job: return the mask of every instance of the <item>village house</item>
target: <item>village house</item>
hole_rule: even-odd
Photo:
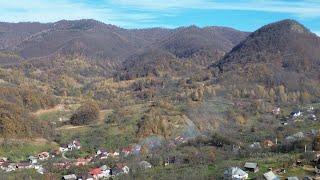
[[[108,158],[110,155],[107,151],[103,150],[98,150],[94,156],[93,159],[93,161],[99,160],[108,159]]]
[[[97,156],[93,159],[98,160],[108,159],[109,158],[109,154],[108,153],[106,154],[101,154]]]
[[[224,172],[224,179],[227,180],[243,180],[248,179],[248,173],[247,173],[241,169],[237,167],[232,167],[228,169]]]
[[[152,166],[149,162],[145,161],[141,161],[139,164],[139,167],[144,170],[152,168]]]
[[[33,165],[29,162],[19,162],[21,163],[17,163],[16,168],[19,169],[29,169],[33,168]]]
[[[63,178],[61,179],[66,180],[77,180],[77,176],[75,174],[72,174],[68,175],[63,176]]]
[[[267,140],[263,141],[264,148],[265,147],[269,147],[269,148],[274,146],[274,143],[270,140]]]
[[[249,147],[253,149],[261,149],[262,148],[260,142],[255,142],[249,145]]]
[[[309,117],[310,120],[317,121],[317,119],[316,115],[313,114],[312,113]]]
[[[130,170],[129,167],[124,164],[120,163],[119,163],[116,165],[117,166],[111,169],[112,175],[116,175],[115,176],[123,174],[128,174]]]
[[[72,143],[66,144],[68,145],[64,145],[60,147],[59,146],[59,151],[61,152],[65,152],[75,150],[79,150],[81,147],[80,141],[76,140],[73,140]]]
[[[297,177],[288,177],[285,179],[290,180],[299,180],[299,178]]]
[[[123,172],[124,174],[128,174],[130,170],[128,166],[127,167],[126,165],[122,167]]]
[[[42,166],[43,165],[34,165],[34,169],[40,174],[44,174],[45,170]]]
[[[108,174],[111,175],[111,171],[110,173],[111,168],[106,165],[104,165],[99,168],[104,172],[106,173],[104,174]]]
[[[245,170],[247,171],[254,172],[255,173],[259,171],[259,167],[257,163],[247,162],[246,162],[244,166]]]
[[[92,175],[94,179],[106,178],[110,176],[110,172],[108,171],[104,171],[100,168],[93,168],[95,169],[91,169],[89,172],[89,174],[90,174]]]
[[[88,165],[91,160],[91,158],[79,158],[75,161],[77,162],[74,162],[74,165],[77,166],[83,166]]]
[[[83,174],[78,175],[77,179],[78,177],[78,180],[94,180],[94,178],[91,174],[85,173],[81,173]]]
[[[131,154],[132,152],[132,148],[128,147],[127,148],[123,148],[122,151],[122,152],[125,157]]]
[[[55,162],[57,163],[53,163],[53,166],[59,169],[69,169],[70,168],[72,164],[69,162]]]
[[[38,161],[37,157],[33,156],[29,156],[28,159],[31,164],[37,164],[38,162]]]
[[[273,109],[272,112],[274,115],[280,115],[281,110],[280,107],[277,107]]]
[[[263,177],[267,180],[280,180],[280,178],[271,171],[268,172],[263,175]]]
[[[100,168],[102,171],[103,177],[110,177],[112,174],[111,168],[105,165],[101,166]]]
[[[79,150],[81,147],[80,141],[76,140],[74,140],[73,143],[74,148]]]
[[[65,146],[63,146],[59,147],[59,151],[62,152],[67,152],[69,150],[67,145]]]
[[[107,155],[109,153],[107,151],[103,150],[99,150],[97,151],[95,156],[103,155]]]
[[[174,156],[170,156],[172,157],[168,157],[164,165],[165,166],[167,166],[171,164],[175,164],[176,160],[176,157]]]
[[[109,156],[115,158],[119,157],[120,153],[117,151],[113,152],[108,153],[108,158]]]
[[[77,140],[73,140],[73,142],[69,144],[67,145],[69,146],[67,146],[69,150],[79,150],[81,147],[81,145],[79,141]]]
[[[1,157],[0,160],[0,166],[1,166],[9,161],[8,160],[6,157]]]
[[[9,163],[7,162],[1,165],[1,169],[7,172],[11,172],[16,170],[16,164],[14,163]]]
[[[38,156],[39,160],[48,160],[50,156],[51,155],[47,152],[41,152],[43,153],[39,153]]]
[[[291,117],[296,118],[300,117],[301,115],[302,117],[302,112],[300,110],[296,110],[292,112],[291,111],[291,115],[290,113]]]
[[[281,121],[281,123],[280,121],[281,125],[286,126],[288,125],[288,122],[286,121]]]

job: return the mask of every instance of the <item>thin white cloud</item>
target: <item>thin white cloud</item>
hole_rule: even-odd
[[[2,1],[0,0],[0,21],[9,22],[22,22],[26,21],[45,22],[53,22],[58,21],[62,19],[74,20],[79,19],[94,19],[102,21],[107,23],[114,24],[121,26],[132,27],[138,27],[142,23],[151,23],[155,22],[156,16],[150,13],[136,12],[128,12],[119,10],[111,7],[104,6],[98,7],[100,6],[91,5],[80,1],[64,0],[36,0]]]
[[[253,11],[270,12],[289,13],[295,15],[299,17],[320,17],[320,2],[313,0],[308,0],[296,2],[283,1],[279,0],[247,0],[228,2],[221,1],[199,0],[136,0],[112,0],[114,4],[118,4],[124,6],[130,6],[134,8],[147,10],[166,11],[170,11],[174,9],[202,9],[225,10],[230,10]]]
[[[0,21],[14,22],[27,21],[52,22],[64,19],[70,20],[88,18],[99,20],[104,22],[118,25],[126,27],[143,27],[146,23],[149,27],[160,22],[159,19],[167,17],[176,17],[183,11],[188,9],[225,10],[254,11],[288,13],[297,17],[304,18],[316,18],[320,17],[320,2],[317,0],[304,0],[292,2],[281,0],[235,0],[231,1],[213,0],[100,0],[98,4],[93,0],[91,4],[86,0],[7,0],[0,0]]]

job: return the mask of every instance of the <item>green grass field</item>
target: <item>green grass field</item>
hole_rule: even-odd
[[[38,144],[37,142],[36,144],[31,141],[29,142],[5,142],[1,144],[0,149],[0,156],[6,157],[9,158],[10,161],[16,162],[26,160],[28,156],[32,155],[36,155],[41,152],[53,150],[58,148],[59,147],[55,144],[51,143]]]

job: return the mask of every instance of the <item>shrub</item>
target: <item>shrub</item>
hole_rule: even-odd
[[[73,125],[87,125],[99,119],[99,107],[97,103],[93,101],[89,101],[82,104],[72,116],[70,120],[70,123]]]

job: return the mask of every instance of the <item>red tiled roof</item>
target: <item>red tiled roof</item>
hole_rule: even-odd
[[[131,152],[132,150],[133,149],[129,147],[127,148],[123,148],[122,151],[125,152]]]
[[[91,170],[90,169],[89,174],[93,175],[97,175],[102,173],[102,170],[99,168],[95,168]]]

